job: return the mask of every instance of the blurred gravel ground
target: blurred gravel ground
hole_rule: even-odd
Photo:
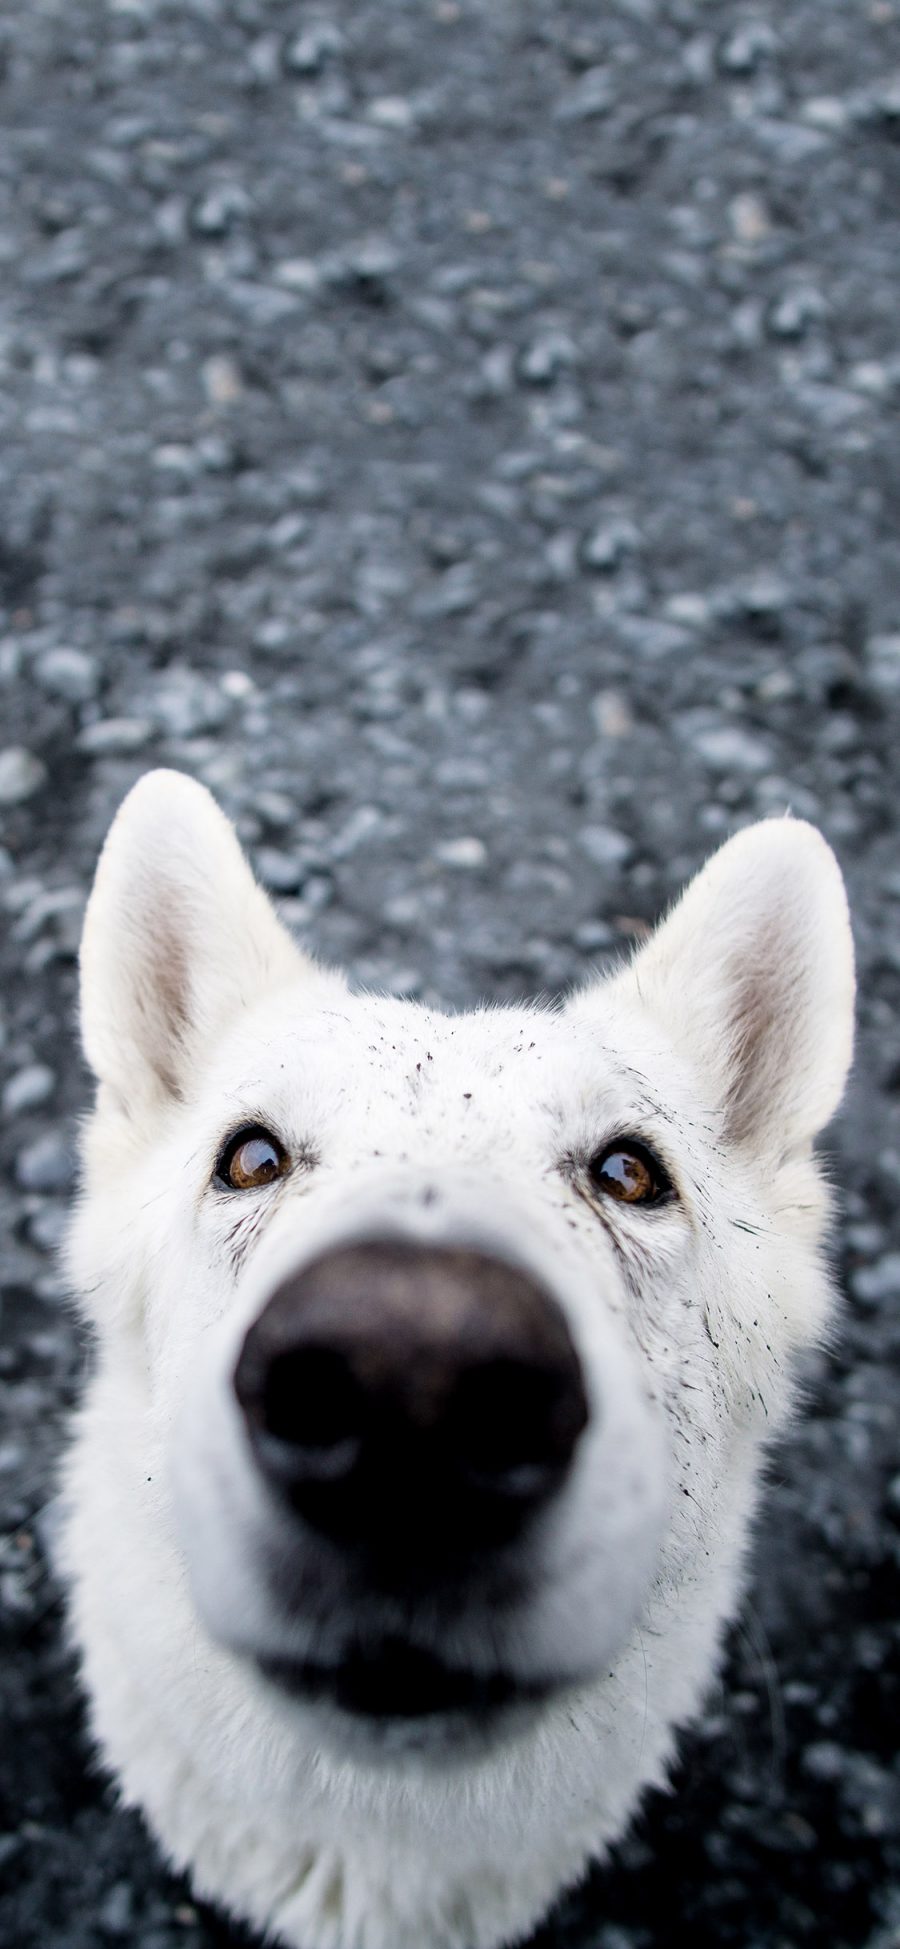
[[[3,1082],[0,1620],[0,1941],[5,1949],[206,1949],[238,1940],[167,1878],[142,1830],[89,1771],[48,1556],[59,1431],[84,1362],[54,1257],[71,1188],[74,1118],[87,1099],[73,1037],[75,949],[93,858],[117,801],[143,768],[165,761],[207,780],[237,819],[263,878],[323,953],[394,989],[459,1002],[558,988],[641,929],[711,846],[735,826],[786,804],[819,823],[837,848],[850,883],[862,976],[861,1048],[852,1097],[831,1142],[843,1202],[847,1315],[838,1347],[813,1377],[808,1418],[774,1467],[752,1602],[735,1634],[728,1682],[686,1746],[677,1799],[656,1799],[618,1857],[540,1933],[541,1949],[635,1949],[686,1939],[697,1949],[900,1944],[898,1775],[900,912],[896,754],[900,721],[900,11],[896,0],[608,0],[321,0],[31,0],[0,8],[0,980]]]

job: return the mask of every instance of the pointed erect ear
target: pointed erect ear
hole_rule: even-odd
[[[852,1053],[854,982],[853,948],[843,881],[833,853],[814,827],[793,818],[777,818],[749,827],[725,844],[698,875],[616,985],[635,989],[644,1007],[694,1061],[724,1115],[727,1140],[779,1153],[809,1142],[831,1117],[841,1098]]]
[[[233,830],[205,788],[179,772],[160,770],[144,775],[122,805],[103,848],[87,910],[81,950],[81,1020],[84,1049],[91,1068],[122,1106],[183,1094],[200,1059],[239,1008],[288,983],[308,983],[312,1002],[326,988],[332,993],[338,978],[322,973],[296,947],[253,877]]]

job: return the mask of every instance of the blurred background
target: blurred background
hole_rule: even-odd
[[[748,1610],[734,1634],[727,1680],[685,1746],[676,1799],[654,1799],[615,1859],[541,1931],[541,1949],[643,1949],[683,1936],[697,1949],[900,1944],[897,1742],[900,1338],[900,870],[896,752],[900,704],[900,5],[888,0],[322,0],[10,0],[0,7],[0,1238],[0,1941],[4,1949],[207,1949],[239,1940],[166,1875],[141,1828],[90,1770],[51,1567],[55,1456],[84,1361],[55,1260],[73,1180],[73,1138],[88,1092],[74,1037],[75,952],[94,857],[117,802],[144,768],[170,763],[209,783],[238,824],[263,880],[318,951],[395,992],[459,1003],[556,991],[640,933],[716,841],[753,818],[788,807],[821,825],[850,882],[862,983],[860,1052],[852,1094],[829,1143],[841,1196],[846,1322],[833,1354],[811,1375],[808,1417],[774,1464]]]

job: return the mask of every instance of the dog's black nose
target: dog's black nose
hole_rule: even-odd
[[[478,1251],[377,1240],[329,1252],[280,1285],[245,1337],[233,1381],[258,1463],[309,1523],[339,1543],[409,1571],[511,1541],[563,1482],[589,1415],[581,1366],[560,1307],[545,1289],[523,1271]]]

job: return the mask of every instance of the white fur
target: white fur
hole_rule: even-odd
[[[644,1787],[664,1780],[676,1729],[699,1707],[740,1592],[743,1552],[765,1445],[790,1408],[792,1356],[823,1334],[832,1300],[819,1249],[827,1203],[811,1144],[840,1099],[852,1042],[853,954],[840,872],[822,838],[797,820],[772,820],[743,832],[716,855],[629,969],[589,984],[561,1010],[514,1008],[447,1017],[411,1003],[356,995],[294,947],[249,873],[230,828],[202,788],[176,773],[147,775],[122,807],[101,857],[81,957],[83,1042],[100,1087],[84,1145],[84,1190],[70,1241],[72,1277],[97,1334],[97,1360],[67,1463],[66,1565],[95,1735],[128,1800],[142,1806],[170,1859],[191,1871],[197,1888],[296,1949],[494,1949],[519,1937],[625,1826]],[[526,1599],[471,1595],[450,1623],[381,1606],[381,1623],[474,1668],[557,1675],[557,1694],[486,1743],[430,1748],[402,1726],[376,1743],[331,1711],[290,1700],[257,1675],[251,1654],[307,1652],[339,1661],[352,1606],[337,1566],[306,1557],[252,1465],[228,1382],[242,1337],[283,1268],[372,1230],[486,1248],[541,1276],[563,1306],[587,1379],[592,1416],[569,1481],[539,1531]],[[624,1133],[657,1146],[676,1180],[678,1201],[651,1213],[589,1195],[582,1161]],[[218,1148],[231,1128],[252,1118],[319,1160],[264,1193],[224,1195],[209,1190]],[[268,1567],[291,1562],[302,1600],[287,1605]]]

